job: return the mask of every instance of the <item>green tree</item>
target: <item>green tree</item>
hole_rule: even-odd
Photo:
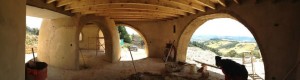
[[[235,57],[237,54],[238,53],[234,50],[229,51],[226,55],[226,56],[231,57]]]
[[[133,42],[132,41],[129,34],[127,32],[125,27],[123,26],[118,26],[119,36],[120,34],[120,39],[124,39],[124,42],[129,43]]]

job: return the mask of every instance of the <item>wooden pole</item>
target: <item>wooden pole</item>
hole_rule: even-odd
[[[32,47],[32,51],[34,63],[36,62],[36,61],[34,53],[34,49]]]
[[[135,73],[137,72],[136,69],[133,59],[133,57],[129,46],[128,49],[130,53],[132,61],[132,63],[134,67]]]
[[[174,42],[176,41],[174,40],[171,45],[170,49],[166,57],[165,64],[167,62],[168,58],[172,51]]]

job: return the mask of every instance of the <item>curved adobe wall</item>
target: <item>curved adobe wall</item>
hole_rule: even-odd
[[[76,33],[76,31],[78,28],[76,24],[76,18],[66,17],[65,18],[51,19],[44,19],[42,23],[42,25],[40,29],[38,44],[38,58],[39,60],[47,63],[48,65],[53,66],[64,69],[79,69],[78,48],[77,50],[78,44],[76,43],[78,39]]]
[[[105,53],[108,57],[108,61],[114,62],[118,62],[120,58],[120,51],[119,36],[116,25],[115,24],[113,20],[106,17],[99,17],[91,15],[84,15],[86,16],[81,16],[79,23],[79,31],[78,29],[77,34],[79,35],[80,32],[85,24],[92,23],[97,25],[102,31],[105,38]],[[78,41],[79,36],[78,37],[77,39]]]
[[[198,18],[197,18],[190,23],[189,24],[184,30],[182,34],[181,34],[179,39],[178,42],[177,50],[178,54],[177,59],[179,61],[185,62],[187,49],[189,43],[192,36],[197,29],[203,24],[207,21],[212,19],[219,18],[228,18],[235,19],[235,18],[228,14],[222,13],[217,13],[215,14],[205,15]]]

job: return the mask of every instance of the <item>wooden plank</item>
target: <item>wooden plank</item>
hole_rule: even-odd
[[[176,2],[181,4],[189,6],[195,9],[200,11],[205,12],[205,7],[196,3],[194,3],[189,0],[168,0],[171,1]]]
[[[58,0],[57,7],[59,7],[64,6],[72,3],[76,1],[77,0],[60,0],[59,2]]]
[[[150,11],[136,10],[119,9],[110,9],[106,10],[96,10],[98,11],[92,10],[82,11],[82,14],[96,14],[94,13],[101,14],[121,14],[119,15],[126,14],[141,14],[152,15],[156,15],[167,16],[178,17],[178,15],[172,14],[168,14],[154,11]]]
[[[26,0],[26,5],[33,6],[38,8],[45,9],[60,13],[65,15],[72,16],[76,14],[74,14],[69,11],[65,11],[64,8],[60,7],[56,7],[56,4],[54,3],[47,4],[49,3],[47,3],[43,0]]]
[[[235,3],[239,4],[240,2],[238,0],[234,0]]]
[[[68,10],[71,9],[77,8],[83,6],[87,7],[88,6],[98,5],[107,4],[118,3],[116,4],[121,3],[129,3],[144,4],[149,4],[153,5],[166,7],[176,9],[179,11],[187,12],[188,13],[195,14],[196,12],[193,8],[184,6],[181,6],[173,3],[169,3],[171,2],[167,0],[111,0],[113,1],[107,0],[99,0],[95,1],[89,0],[91,1],[75,1],[74,4],[71,5],[69,9],[68,7]]]
[[[112,19],[115,21],[157,21],[168,20],[170,19],[119,19],[115,18],[117,19],[111,18]]]
[[[218,3],[223,6],[226,7],[225,0],[211,0],[212,2],[217,3]]]
[[[107,9],[125,9],[140,10],[152,11],[156,11],[164,13],[174,14],[183,15],[187,15],[186,13],[177,9],[166,7],[154,5],[148,4],[132,3],[112,3],[108,4],[102,4],[85,6],[76,8],[78,10],[79,8],[79,11],[84,10],[92,10]]]
[[[47,0],[46,3],[49,4],[57,0]]]
[[[199,2],[198,3],[208,7],[212,9],[216,9],[215,6],[215,4],[209,0],[195,0],[195,2]]]
[[[130,14],[119,15],[117,14],[95,14],[98,16],[108,16],[121,17],[145,17],[158,18],[167,18],[170,16],[159,16],[151,15],[137,14],[134,15]]]

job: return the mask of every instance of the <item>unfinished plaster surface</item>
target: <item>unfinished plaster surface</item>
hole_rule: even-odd
[[[120,22],[131,25],[136,28],[145,33],[144,37],[147,37],[149,48],[149,53],[150,57],[163,57],[163,49],[166,43],[170,41],[175,40],[175,46],[177,46],[178,50],[182,50],[187,47],[179,42],[180,38],[186,38],[189,36],[182,33],[189,31],[185,31],[191,23],[191,22],[201,16],[206,15],[218,13],[225,13],[231,15],[247,27],[253,34],[257,41],[262,54],[266,72],[266,79],[273,79],[280,80],[284,78],[284,77],[293,66],[296,65],[298,51],[299,45],[294,43],[299,43],[299,32],[298,34],[300,24],[298,22],[300,18],[300,9],[295,7],[300,7],[300,3],[298,2],[293,3],[289,1],[281,1],[276,3],[269,1],[260,1],[258,4],[252,1],[248,0],[246,1],[242,1],[240,5],[234,4],[228,4],[228,7],[224,8],[221,7],[216,10],[209,10],[205,13],[200,13],[176,19],[175,20],[151,22]],[[179,61],[185,61],[185,51],[178,51],[180,56],[176,56]],[[294,71],[289,75],[288,80],[296,80],[296,71]],[[176,31],[177,32],[173,33],[173,28],[174,24],[176,27]],[[197,24],[201,26],[201,21]],[[198,25],[194,27],[199,27]],[[193,32],[188,33],[192,34]]]
[[[105,53],[108,57],[110,62],[118,62],[120,59],[120,49],[119,38],[119,34],[116,26],[114,20],[110,19],[107,17],[99,17],[91,15],[84,15],[86,16],[81,16],[79,24],[79,28],[80,28],[77,32],[78,36],[81,30],[82,30],[83,26],[89,23],[93,23],[97,25],[101,30],[102,31],[105,38],[104,37],[105,43]]]
[[[76,41],[79,39],[75,36],[79,36],[76,33],[78,27],[76,27],[74,20],[74,18],[66,17],[64,18],[52,19],[44,20],[41,27],[39,37],[38,51],[39,55],[38,54],[38,59],[47,63],[52,66],[58,67],[64,69],[78,69],[79,65],[78,64],[78,44],[76,44]]]
[[[24,80],[25,78],[25,67],[24,60],[25,54],[24,56],[25,50],[25,0],[17,0],[19,1],[13,0],[1,0],[0,3],[6,3],[0,5],[0,38],[1,36],[0,47],[1,52],[0,55],[0,76],[1,80]]]
[[[89,49],[96,50],[96,48],[98,48],[97,50],[99,50],[99,46],[100,47],[98,43],[104,43],[104,39],[101,38],[100,40],[99,37],[104,37],[102,32],[97,25],[93,24],[88,24],[90,25],[86,25],[82,28],[81,32],[83,36],[83,37],[82,41],[79,41],[79,48],[82,49]],[[102,47],[101,49],[103,49]]]
[[[30,6],[26,5],[26,16],[31,16],[36,17],[49,19],[53,19],[65,17],[69,17],[67,16],[62,14],[52,11],[45,9],[39,8],[32,6]]]

